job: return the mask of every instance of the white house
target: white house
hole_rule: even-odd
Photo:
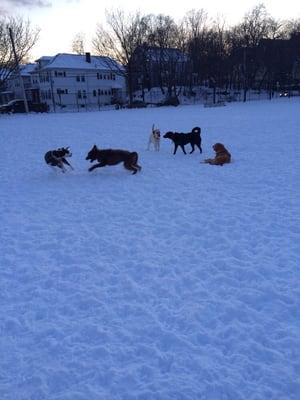
[[[84,55],[67,54],[63,53],[52,57],[43,57],[37,60],[38,68],[40,95],[41,102],[46,102],[49,106],[51,110],[57,111],[61,109],[80,110],[84,109],[89,110],[97,110],[116,101],[121,101],[125,99],[126,93],[126,85],[124,76],[119,72],[123,70],[121,66],[109,58],[100,56],[91,56],[89,52]],[[35,74],[36,70],[31,73]]]
[[[28,63],[30,64],[20,65],[20,72],[26,94],[27,100],[35,102],[40,102],[39,91],[39,83],[38,74],[36,70],[38,64],[32,63]],[[23,91],[21,87],[19,75],[17,72],[13,72],[7,80],[6,85],[6,90],[4,93],[8,97],[4,100],[8,101],[14,99],[23,99]]]

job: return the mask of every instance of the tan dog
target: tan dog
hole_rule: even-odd
[[[217,143],[212,146],[214,151],[216,152],[216,154],[215,158],[211,159],[206,159],[202,162],[205,163],[207,163],[211,165],[221,165],[221,166],[226,163],[230,163],[231,161],[231,155],[222,143]]]
[[[155,151],[159,151],[160,149],[160,131],[157,127],[155,130],[153,123],[152,130],[152,131],[149,138],[147,150],[151,150],[150,149],[151,144],[153,144]]]

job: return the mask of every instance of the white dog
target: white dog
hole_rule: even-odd
[[[158,128],[154,128],[154,124],[153,123],[152,130],[152,131],[149,138],[147,150],[151,150],[150,149],[151,144],[153,144],[155,152],[160,150],[160,131]]]

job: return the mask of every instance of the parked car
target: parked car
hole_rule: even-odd
[[[25,107],[24,100],[20,99],[16,99],[12,100],[7,103],[0,106],[0,113],[24,113],[25,111]],[[29,111],[38,112],[48,112],[49,108],[47,104],[45,103],[34,103],[30,101],[28,101],[28,107]]]
[[[289,97],[289,92],[285,91],[279,93],[279,97]]]

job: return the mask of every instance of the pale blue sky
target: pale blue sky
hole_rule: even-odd
[[[90,41],[95,31],[97,23],[105,21],[105,9],[120,8],[129,13],[139,10],[143,13],[165,14],[171,16],[176,20],[180,19],[189,10],[203,8],[211,18],[218,16],[224,17],[228,24],[234,24],[241,21],[245,13],[261,2],[254,0],[186,0],[182,2],[165,0],[152,0],[148,2],[136,0],[52,0],[0,0],[0,12],[12,15],[19,15],[29,19],[33,25],[41,28],[40,40],[32,52],[32,57],[37,58],[44,55],[54,55],[60,52],[71,52],[71,43],[76,32],[83,32],[86,36],[86,50],[91,52]],[[280,19],[287,19],[300,18],[300,0],[265,0],[264,3],[269,13],[274,17]]]

